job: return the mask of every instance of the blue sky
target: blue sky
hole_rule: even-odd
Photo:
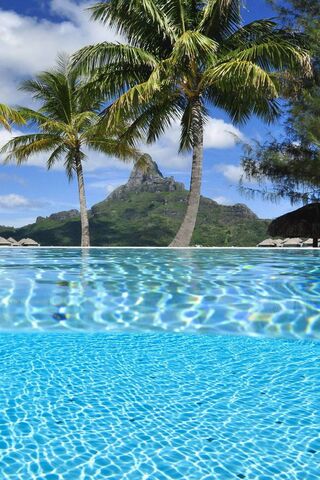
[[[96,23],[90,22],[88,14],[85,9],[91,2],[80,0],[34,0],[30,1],[12,0],[0,0],[0,102],[12,104],[32,105],[30,99],[16,89],[21,80],[53,65],[58,52],[66,51],[71,53],[84,45],[104,40],[114,40],[116,36],[114,32]],[[211,118],[207,126],[204,171],[203,194],[225,204],[245,203],[262,218],[271,218],[292,209],[287,201],[275,204],[257,199],[252,200],[241,196],[238,190],[238,180],[241,173],[240,164],[241,148],[234,143],[234,134],[249,139],[263,139],[270,133],[278,136],[282,131],[281,122],[268,127],[255,118],[242,127],[232,126],[228,117],[222,111],[210,110]],[[45,170],[45,157],[31,159],[28,165],[21,167],[0,165],[0,225],[19,225],[33,222],[38,215],[45,216],[54,212],[78,207],[77,187],[75,182],[69,183],[61,165],[49,172]],[[104,199],[111,190],[126,181],[130,172],[130,167],[115,160],[92,154],[88,158],[85,168],[89,206]],[[154,157],[165,175],[173,175],[188,186],[189,180],[190,158],[177,156],[177,141],[179,134],[179,125],[174,125],[158,143],[144,148]],[[257,18],[273,17],[274,13],[264,0],[248,0],[244,14],[247,21]],[[9,139],[9,134],[0,130],[0,140],[2,144]]]

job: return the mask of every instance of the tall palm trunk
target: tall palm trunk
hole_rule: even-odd
[[[90,239],[89,220],[88,215],[86,198],[84,181],[83,170],[81,160],[78,156],[75,162],[78,184],[79,198],[80,206],[81,228],[81,247],[90,247]]]
[[[200,99],[195,100],[192,108],[193,122],[193,156],[190,189],[185,217],[181,226],[173,241],[171,242],[170,247],[188,247],[190,244],[196,223],[200,201],[202,178],[203,154],[203,146],[204,132],[202,116],[202,108]]]

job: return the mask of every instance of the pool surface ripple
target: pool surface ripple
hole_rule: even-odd
[[[49,331],[156,331],[202,333],[224,333],[316,339],[320,337],[320,252],[312,250],[276,250],[206,249],[187,250],[113,249],[11,249],[0,249],[0,331],[24,330]]]

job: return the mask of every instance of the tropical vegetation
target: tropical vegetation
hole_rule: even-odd
[[[294,203],[306,203],[320,200],[320,38],[320,4],[318,0],[311,0],[307,2],[299,0],[290,0],[284,6],[274,0],[272,0],[287,27],[303,31],[304,39],[312,57],[313,76],[306,79],[296,75],[288,79],[287,100],[285,131],[285,136],[279,139],[273,138],[263,143],[257,143],[247,146],[243,160],[243,166],[247,177],[259,181],[259,186],[255,188],[245,188],[245,191],[254,194],[258,193],[270,199],[289,198]]]
[[[73,65],[76,70],[90,75],[89,85],[94,92],[102,94],[105,101],[110,103],[106,111],[107,122],[110,127],[128,116],[135,117],[125,135],[130,141],[137,131],[145,133],[148,142],[154,142],[177,117],[181,122],[180,150],[192,150],[193,154],[189,199],[185,217],[171,246],[186,246],[190,243],[196,222],[200,199],[203,157],[204,127],[209,114],[208,109],[210,105],[224,109],[234,122],[244,122],[254,113],[270,123],[279,113],[280,109],[277,100],[281,92],[281,75],[286,71],[307,71],[309,67],[309,56],[301,46],[297,35],[279,27],[275,22],[268,20],[258,20],[243,26],[240,12],[242,2],[238,0],[111,0],[99,3],[92,8],[93,19],[112,25],[126,39],[128,43],[115,43],[105,42],[83,48],[74,56]]]
[[[96,246],[143,246],[166,247],[179,227],[183,218],[188,195],[188,191],[176,191],[172,192],[130,192],[124,197],[120,199],[109,199],[93,206],[89,212],[90,232],[92,244]],[[255,246],[267,237],[268,221],[259,219],[243,205],[229,206],[219,205],[213,201],[202,197],[198,215],[198,219],[193,238],[193,245],[232,247]],[[81,224],[79,215],[68,219],[63,215],[54,215],[47,218],[39,218],[36,223],[19,228],[0,227],[0,235],[6,238],[13,237],[17,240],[29,237],[33,238],[43,246],[79,246],[81,242]]]
[[[47,168],[51,169],[57,162],[64,161],[64,166],[69,179],[76,175],[78,184],[81,220],[81,245],[85,247],[90,246],[90,237],[88,213],[83,170],[83,163],[87,157],[87,148],[122,160],[137,159],[138,152],[125,140],[120,138],[124,127],[118,123],[117,127],[111,127],[106,131],[99,114],[102,102],[90,94],[90,90],[83,89],[83,82],[80,76],[68,68],[68,57],[61,56],[55,69],[41,73],[33,80],[28,80],[24,82],[21,88],[42,105],[36,110],[20,107],[18,113],[29,125],[37,127],[37,133],[29,133],[12,138],[1,150],[5,157],[6,162],[14,161],[19,165],[26,161],[33,155],[46,153],[47,157]]]
[[[10,131],[11,129],[11,124],[14,123],[19,124],[21,125],[25,123],[23,118],[22,117],[17,111],[10,107],[4,104],[0,104],[0,125],[5,128],[5,129]]]

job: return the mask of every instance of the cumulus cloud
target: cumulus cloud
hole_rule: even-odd
[[[6,210],[9,209],[16,210],[14,209],[35,208],[43,207],[46,203],[36,200],[30,199],[21,195],[12,193],[7,195],[0,195],[0,209],[2,208]]]
[[[216,148],[221,149],[232,148],[240,141],[244,140],[244,137],[240,130],[233,125],[220,119],[210,118],[209,119],[205,127],[205,136],[204,147],[208,149],[211,148]]]
[[[93,44],[106,40],[111,41],[121,40],[119,36],[109,27],[89,20],[90,15],[86,8],[93,3],[88,0],[49,0],[48,4],[52,14],[59,17],[61,22],[18,14],[17,12],[0,9],[0,101],[12,104],[21,103],[25,105],[30,104],[30,98],[22,92],[17,90],[18,85],[21,80],[32,76],[44,69],[51,68],[59,52],[73,53],[84,45]],[[180,123],[176,121],[154,145],[141,146],[141,150],[151,154],[162,168],[185,170],[191,165],[191,155],[178,155],[178,149],[180,134]],[[219,119],[209,118],[205,128],[205,149],[217,148],[221,149],[234,147],[238,139],[243,139],[241,132],[232,125]],[[121,171],[127,171],[131,170],[131,164],[125,164],[113,158],[107,158],[101,154],[88,152],[88,159],[85,163],[85,171],[90,172],[100,169],[113,169]],[[45,167],[45,156],[39,155],[28,160],[28,165],[32,166]],[[7,132],[0,131],[0,145],[9,140],[10,136]],[[63,170],[63,163],[55,167]],[[21,135],[20,131],[15,131],[13,135]]]
[[[184,169],[189,166],[191,162],[191,158],[190,154],[178,154],[179,142],[181,131],[180,123],[176,120],[160,139],[155,144],[146,146],[145,151],[150,154],[159,165],[165,167],[169,168],[171,167]],[[210,117],[205,125],[204,138],[204,145],[205,149],[225,149],[235,147],[238,141],[243,140],[243,135],[240,130],[235,127],[231,124],[219,119],[212,118]]]
[[[220,173],[228,180],[234,183],[238,183],[243,175],[244,173],[243,168],[240,166],[235,165],[231,164],[220,164],[215,167],[216,171]]]
[[[92,44],[103,41],[114,41],[120,39],[111,28],[89,21],[90,14],[86,9],[92,2],[77,2],[73,0],[50,0],[49,4],[51,12],[62,17],[62,22],[55,22],[40,18],[24,16],[13,11],[0,9],[0,83],[1,101],[12,104],[29,100],[22,92],[17,91],[17,87],[21,79],[31,76],[44,69],[51,68],[59,52],[73,53],[84,45]]]

